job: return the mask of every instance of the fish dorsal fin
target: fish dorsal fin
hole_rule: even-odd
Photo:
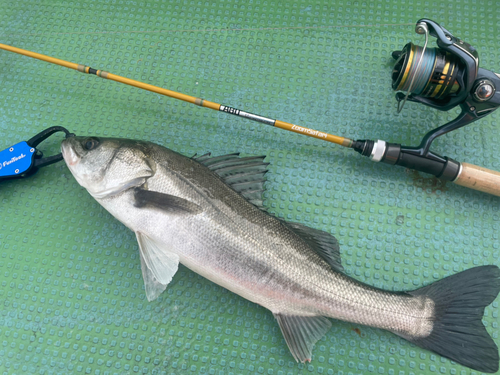
[[[197,157],[192,158],[204,165],[221,177],[226,184],[239,193],[250,202],[261,209],[266,210],[263,206],[262,194],[264,190],[265,175],[269,164],[264,162],[265,156],[247,157],[239,157],[239,153],[231,154],[214,157],[210,157],[210,153]]]
[[[205,154],[200,156],[194,155],[193,159],[199,162],[208,167],[216,163],[236,158],[239,158],[239,153],[235,153],[213,157],[212,158],[211,153],[207,153]]]
[[[331,327],[331,322],[326,318],[322,316],[310,316],[306,317],[302,316],[296,316],[277,314],[273,314],[277,320],[286,342],[293,356],[297,362],[302,362],[311,361],[312,353],[312,349],[315,343],[323,337]]]
[[[146,295],[149,301],[156,299],[166,288],[178,269],[179,259],[178,255],[170,251],[165,245],[159,244],[143,233],[136,232],[137,239],[139,246],[141,261],[141,265],[145,287]]]
[[[341,263],[340,250],[338,240],[332,235],[323,231],[311,228],[301,224],[295,223],[285,222],[285,224],[305,241],[335,270],[343,273],[344,269]]]

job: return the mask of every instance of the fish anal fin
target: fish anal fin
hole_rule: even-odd
[[[338,241],[333,235],[320,230],[314,229],[298,223],[285,222],[285,225],[292,230],[311,246],[316,252],[319,255],[335,270],[343,273],[344,269],[341,263],[340,249]]]
[[[277,320],[286,342],[292,354],[296,361],[304,363],[311,360],[312,356],[312,349],[315,343],[325,335],[331,327],[331,322],[326,318],[322,316],[298,316],[278,314],[273,314]]]
[[[145,285],[146,295],[149,301],[156,299],[160,293],[164,291],[177,271],[179,262],[179,256],[171,251],[164,245],[158,243],[145,234],[140,232],[136,232],[137,241],[138,241],[141,260],[141,266]]]

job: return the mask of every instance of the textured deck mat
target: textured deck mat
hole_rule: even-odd
[[[332,330],[316,344],[311,364],[295,364],[272,313],[217,286],[183,267],[159,299],[150,303],[145,297],[135,236],[100,207],[72,177],[63,162],[46,168],[30,179],[0,183],[0,373],[7,374],[468,374],[472,371],[381,330],[334,321]],[[390,52],[411,41],[423,45],[423,38],[414,33],[414,23],[424,16],[435,20],[478,49],[483,68],[499,71],[500,8],[492,1],[451,0],[438,2],[348,1],[114,1],[0,1],[0,42],[79,63],[271,117],[352,138],[382,139],[414,146],[428,130],[453,118],[454,112],[443,113],[411,103],[398,116],[390,79],[392,64]],[[61,125],[80,135],[128,137],[154,141],[187,155],[211,151],[214,155],[238,151],[248,155],[267,155],[270,162],[265,205],[278,216],[330,232],[340,240],[343,261],[349,275],[383,289],[410,290],[476,265],[499,264],[500,199],[396,167],[376,164],[348,150],[324,142],[275,129],[0,50],[0,150],[28,138],[49,126]],[[433,147],[437,153],[499,171],[499,111],[478,122],[439,139]],[[499,345],[499,298],[485,310],[484,324]],[[58,139],[47,141],[41,149],[56,153]]]

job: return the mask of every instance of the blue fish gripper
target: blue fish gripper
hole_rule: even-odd
[[[62,160],[62,154],[59,154],[44,158],[42,152],[36,148],[40,143],[56,132],[64,132],[67,138],[75,135],[64,128],[59,126],[55,126],[47,129],[36,135],[29,140],[20,142],[0,152],[0,181],[3,180],[13,179],[31,176],[40,168],[44,166],[49,165]]]

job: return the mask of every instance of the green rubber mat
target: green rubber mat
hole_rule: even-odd
[[[295,124],[356,139],[379,139],[415,146],[427,131],[452,119],[457,111],[441,112],[409,102],[399,116],[391,86],[392,52],[410,41],[423,46],[424,38],[414,33],[414,23],[421,17],[433,19],[479,50],[481,67],[500,72],[500,9],[494,1],[449,0],[438,2],[404,1],[193,1],[0,1],[0,42],[92,67]],[[474,374],[478,373],[416,346],[388,332],[337,321],[327,335],[316,344],[311,364],[296,364],[271,313],[210,282],[182,266],[160,299],[146,301],[135,235],[102,209],[75,180],[62,162],[42,169],[31,178],[0,183],[0,372],[6,374]],[[63,126],[80,135],[113,136],[154,141],[189,156],[196,153],[266,155],[270,162],[265,205],[277,216],[332,233],[340,240],[343,262],[349,276],[387,290],[410,290],[477,265],[499,264],[500,199],[441,181],[423,174],[374,162],[338,146],[224,114],[8,52],[0,51],[0,150],[27,139],[49,126]],[[438,154],[499,171],[499,111],[473,124],[438,139],[432,147]],[[500,345],[499,298],[486,309],[483,321],[496,343]],[[39,146],[48,154],[59,152],[57,136]]]

